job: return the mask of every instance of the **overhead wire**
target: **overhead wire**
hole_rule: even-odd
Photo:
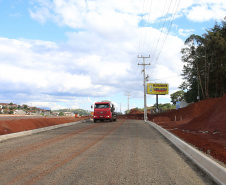
[[[175,11],[172,12],[174,12],[172,16],[170,17],[172,17],[170,21],[169,22],[168,28],[167,30],[167,34],[166,32],[165,37],[159,50],[159,52],[155,60],[154,66],[152,66],[151,71],[150,77],[152,75],[156,65],[158,61],[160,55],[162,51],[165,44],[167,38],[169,34],[170,30],[172,26],[172,24],[178,9],[180,4],[181,0],[178,0],[180,1],[176,0],[174,7]],[[178,1],[178,3],[177,5],[177,1]]]
[[[157,50],[161,36],[163,32],[164,27],[166,22],[167,16],[169,13],[170,8],[172,3],[172,0],[170,1],[170,5],[169,6],[166,14],[165,17],[162,27],[159,37],[157,41],[157,43],[153,54],[153,58],[154,58],[156,50]]]
[[[143,54],[144,46],[145,46],[145,42],[148,30],[146,27],[144,39],[143,48],[141,53]],[[148,25],[150,21],[150,17],[151,13],[149,13],[147,21],[147,25]],[[152,4],[152,0],[151,0],[150,4],[150,8],[149,12],[151,12]]]
[[[130,75],[129,84],[129,91],[131,91],[135,78],[135,77],[137,73],[137,71],[139,66],[137,65],[135,66],[137,66],[136,69],[134,64],[131,70],[131,74],[134,74],[135,72],[135,75]],[[141,28],[144,27],[144,23],[143,19],[144,20],[145,4],[146,0],[143,0],[143,7],[141,16],[141,20],[140,25],[141,23]],[[142,29],[139,29],[139,40],[138,49],[138,53],[139,53],[141,46],[141,41],[142,39],[141,40],[142,33],[141,35]],[[136,57],[136,64],[138,61],[138,60]]]
[[[165,42],[168,36],[170,30],[172,26],[173,21],[175,16],[180,4],[180,0],[179,1],[179,3],[178,3],[176,8],[176,4],[177,0],[175,3],[174,9],[175,7],[176,9],[174,13],[172,17],[171,15],[172,18],[169,23],[169,25],[167,33],[164,40],[162,44],[162,47],[161,48],[163,48],[165,44]],[[160,49],[159,53],[157,57],[157,60],[160,55],[162,51],[162,49]]]
[[[157,29],[157,30],[161,29],[159,35],[157,35],[156,36],[157,32],[155,32],[155,36],[150,39],[148,43],[148,44],[152,44],[150,50],[149,50],[151,57],[151,63],[155,64],[151,66],[150,75],[151,76],[152,75],[156,65],[158,61],[158,59],[161,54],[163,48],[172,26],[172,23],[174,19],[176,14],[181,0],[177,3],[178,0],[175,1],[174,8],[171,8],[173,0],[171,0],[169,4],[168,5],[166,0],[165,2],[163,11],[157,24],[158,24]],[[147,17],[147,21],[144,20],[144,15],[146,15],[145,4],[146,6],[146,0],[143,0],[143,8],[141,16],[140,27],[139,32],[139,36],[138,53],[139,53],[143,54],[145,50],[145,46],[147,45],[147,34],[148,32],[150,36],[151,29],[146,28],[145,30],[144,27],[150,27],[150,20],[152,9],[152,4],[153,4],[152,0],[151,0],[150,4],[149,13]],[[141,90],[142,88],[143,81],[136,80],[137,78],[139,79],[139,75],[137,74],[139,66],[137,64],[132,66],[135,66],[133,67],[132,67],[129,82],[127,86],[130,92],[136,90]],[[139,59],[136,59],[136,64],[138,60]],[[170,10],[172,10],[172,13],[170,13]],[[141,79],[143,75],[140,75]],[[146,23],[148,25],[143,25]],[[167,21],[168,19],[168,23],[167,25]],[[163,39],[162,37],[163,34]],[[152,40],[153,42],[150,41]]]
[[[148,14],[147,18],[148,17],[147,21],[145,20],[144,19],[144,14],[145,16],[147,11],[148,13],[148,9],[146,12],[145,6],[147,2],[147,4],[149,3],[144,0],[143,3],[143,8],[141,16],[141,25],[139,31],[139,42],[138,53],[142,53],[143,55],[143,49],[145,44],[147,32],[149,30],[145,29],[142,29],[146,26],[143,24],[149,24],[150,20],[150,13]],[[130,80],[129,91],[140,90],[142,89],[142,84],[143,84],[142,80],[138,80],[138,81],[136,80],[138,75],[137,76],[138,67],[140,66],[136,65],[136,69],[135,74],[133,69],[132,71],[133,75],[130,76]],[[149,12],[150,12],[151,12],[152,6],[152,0],[150,1]],[[145,35],[146,36],[142,37],[142,33],[144,33],[145,31]],[[136,59],[136,63],[138,63],[138,59]],[[142,79],[142,77],[140,78]]]
[[[146,13],[144,6],[145,8],[145,1],[143,1],[143,6],[142,19],[141,23],[142,23],[140,30],[139,41],[139,46],[138,53],[142,53],[143,55],[143,49],[141,49],[141,42],[143,47],[145,44],[147,32],[147,28],[146,30],[141,29],[145,27],[145,21],[148,25],[149,23],[150,18],[150,14],[149,13],[148,18],[146,22],[144,19],[144,15],[146,14],[145,11]],[[145,32],[145,36],[144,39],[142,39],[141,34],[142,30],[143,31]],[[152,6],[152,0],[150,2],[150,6],[149,11],[150,13]],[[132,86],[132,84],[130,87],[131,90]],[[137,58],[136,63],[138,60]],[[138,67],[137,65],[137,67],[136,70]]]
[[[151,40],[147,43],[149,43],[148,48],[150,47],[150,43],[151,45],[152,43],[150,51],[150,56],[153,56],[152,51],[154,51],[155,44],[153,43],[157,43],[157,32],[155,32],[154,37],[151,37]],[[164,15],[165,13],[166,15],[165,11],[167,3],[166,2],[168,1],[165,1],[164,7],[160,17],[161,17],[158,21],[157,23],[158,25],[156,29],[159,30],[160,29],[161,21],[162,23],[162,18]]]

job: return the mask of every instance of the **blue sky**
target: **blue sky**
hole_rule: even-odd
[[[126,92],[131,93],[129,106],[143,108],[143,82],[142,67],[136,64],[143,62],[136,55],[151,56],[146,62],[152,64],[146,67],[146,73],[149,77],[150,82],[169,83],[170,90],[169,94],[177,91],[182,80],[180,75],[183,67],[180,51],[184,46],[185,39],[192,34],[202,35],[206,30],[213,27],[215,23],[221,21],[226,15],[226,2],[222,0],[215,1],[205,0],[174,0],[170,1],[164,0],[160,1],[152,0],[126,0],[122,1],[114,0],[88,0],[84,1],[68,0],[0,0],[0,102],[5,103],[10,102],[54,109],[67,108],[82,108],[90,111],[90,105],[96,101],[109,99],[115,103],[118,112],[121,106],[122,112],[127,109],[127,99]],[[170,103],[170,95],[159,97],[159,103]],[[155,96],[147,95],[147,105],[153,105],[155,101]]]
[[[69,27],[65,26],[59,26],[52,22],[41,23],[37,21],[32,20],[30,16],[29,9],[33,7],[32,1],[25,1],[11,0],[5,1],[7,0],[1,0],[0,3],[0,18],[1,16],[0,24],[1,22],[0,29],[1,27],[0,32],[1,37],[4,37],[14,39],[18,39],[22,38],[40,40],[50,41],[57,42],[65,42],[67,38],[65,34],[66,32],[74,30]]]

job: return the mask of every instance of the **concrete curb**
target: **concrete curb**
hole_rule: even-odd
[[[74,125],[79,123],[86,122],[86,120],[80,120],[82,121],[68,123],[62,124],[46,127],[41,128],[37,129],[36,129],[25,131],[9,134],[3,135],[0,136],[0,142],[5,140],[19,137],[24,136],[35,134],[37,133],[46,131],[55,129],[68,126]]]
[[[180,139],[161,127],[152,122],[148,121],[146,121],[146,122],[157,130],[172,143],[189,158],[198,166],[205,172],[212,177],[215,182],[219,184],[224,185],[226,184],[226,168],[225,168],[206,156],[196,149],[192,147]]]

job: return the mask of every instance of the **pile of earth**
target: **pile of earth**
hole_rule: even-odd
[[[138,111],[135,107],[135,109],[131,109],[129,114],[141,114],[142,113],[139,109]]]
[[[65,123],[74,122],[90,118],[88,117],[78,117],[80,118],[71,117],[65,118],[67,117],[60,118],[62,117],[58,117],[56,118],[40,118],[26,119],[22,119],[0,120],[0,135],[8,134],[18,132],[30,130],[39,128],[51,126]]]
[[[215,98],[207,99],[191,104],[187,107],[176,110],[172,110],[164,113],[154,114],[148,114],[148,120],[152,121],[166,129],[176,135],[182,139],[198,148],[200,150],[220,161],[226,164],[226,93],[223,97],[219,98]],[[137,114],[133,115],[123,115],[122,117],[129,119],[143,119],[144,114]]]
[[[223,97],[218,99],[214,105],[210,107],[207,111],[203,113],[199,116],[186,123],[174,128],[178,128],[177,129],[170,131],[172,132],[181,138],[190,143],[191,143],[204,152],[212,156],[225,164],[226,164],[226,93]]]

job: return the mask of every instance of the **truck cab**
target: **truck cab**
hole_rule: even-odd
[[[109,122],[116,121],[117,117],[116,113],[114,111],[115,109],[114,104],[113,104],[109,101],[104,101],[100,102],[96,102],[94,105],[94,109],[93,118],[94,122],[96,122],[98,120],[102,121],[107,120],[111,121]],[[92,109],[92,106],[91,107]]]

